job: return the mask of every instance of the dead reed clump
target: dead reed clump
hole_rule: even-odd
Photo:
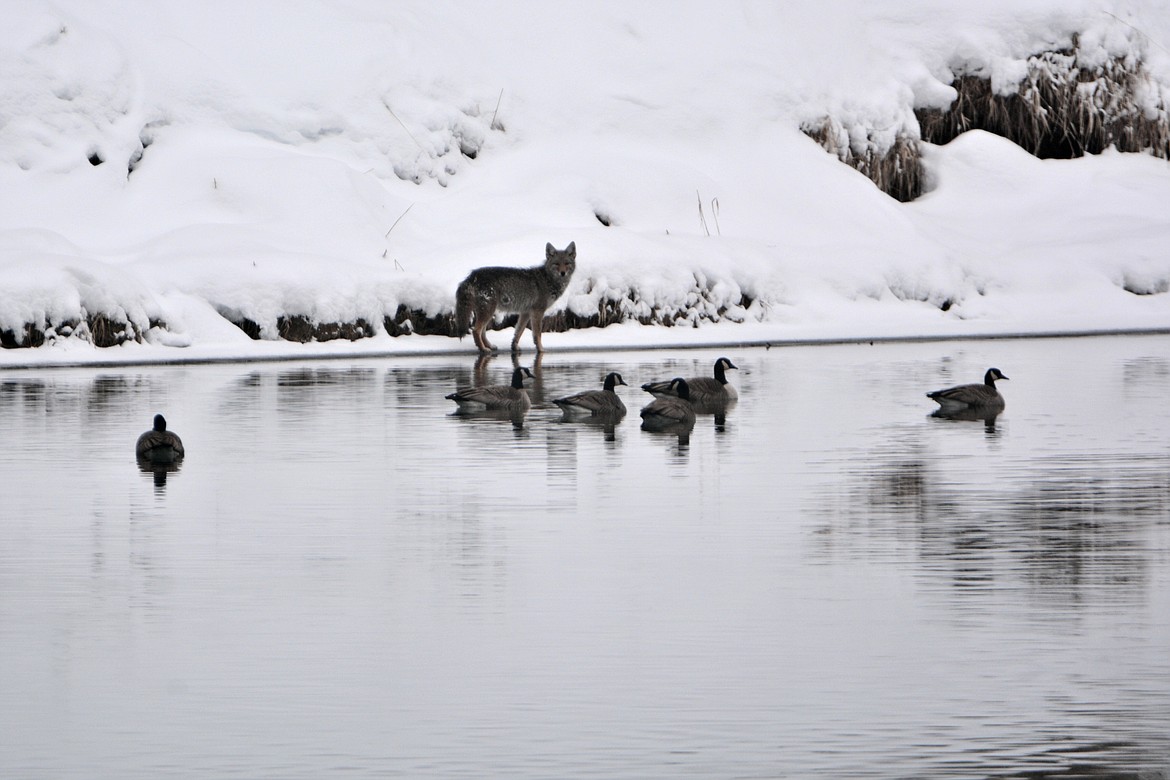
[[[17,328],[0,329],[0,348],[9,349],[34,348],[41,347],[61,339],[72,338],[88,341],[98,348],[106,348],[120,345],[129,341],[142,342],[144,337],[136,326],[119,318],[102,313],[89,314],[82,310],[80,319],[66,319],[58,323],[44,319],[34,322],[27,322]]]
[[[431,316],[421,309],[413,309],[404,304],[400,304],[393,316],[387,315],[384,319],[383,324],[386,331],[390,336],[395,337],[414,334],[423,335],[436,335],[451,336],[455,335],[455,319],[453,311]]]
[[[6,349],[29,348],[43,346],[45,339],[45,334],[43,329],[31,323],[26,323],[19,331],[14,329],[6,329],[0,330],[0,347]]]
[[[330,329],[336,328],[336,338],[351,341],[356,341],[365,338],[372,337],[374,334],[372,326],[364,318],[359,318],[352,322],[330,323],[329,325]],[[321,334],[325,325],[318,325],[318,340],[326,340]]]
[[[1026,60],[1025,76],[1012,90],[997,92],[982,71],[958,73],[952,84],[957,96],[948,108],[916,108],[917,136],[912,129],[896,133],[892,142],[885,142],[875,130],[866,128],[864,141],[831,116],[802,125],[803,132],[841,160],[870,178],[882,191],[902,202],[912,201],[925,191],[920,143],[945,144],[967,130],[982,130],[1007,138],[1039,158],[1065,159],[1100,153],[1109,148],[1128,153],[1145,153],[1170,160],[1170,113],[1164,87],[1153,79],[1137,54],[1099,58],[1082,53],[1075,35],[1069,48],[1037,53]]]
[[[233,317],[221,311],[221,315],[231,322],[253,340],[261,340],[262,336],[262,332],[259,323],[247,317]]]
[[[976,74],[960,74],[952,84],[958,95],[948,110],[916,109],[922,140],[943,145],[967,130],[978,129],[1005,137],[1041,159],[1066,159],[1100,153],[1109,148],[1128,153],[1145,153],[1170,160],[1170,123],[1164,91],[1136,56],[1110,57],[1102,63],[1087,62],[1078,48],[1078,40],[1075,36],[1071,48],[1041,53],[1028,58],[1026,74],[1015,90],[1005,94],[994,93],[990,80]]]
[[[119,345],[128,341],[141,341],[141,337],[130,323],[111,318],[104,314],[99,314],[88,316],[86,322],[88,326],[90,340],[96,347],[105,348]]]
[[[719,292],[716,280],[696,276],[694,286],[678,303],[654,303],[644,300],[637,288],[610,290],[599,297],[596,312],[578,313],[567,308],[545,317],[543,330],[552,332],[607,326],[611,324],[629,322],[666,327],[699,327],[703,324],[727,321],[740,322],[759,316],[759,308],[754,312],[748,311],[758,302],[753,297],[741,292],[735,300],[728,301],[725,294]]]
[[[280,339],[302,343],[331,341],[340,339],[352,341],[373,336],[373,329],[366,320],[359,318],[352,322],[334,322],[316,323],[304,314],[278,317],[277,324],[277,332]]]
[[[874,182],[881,191],[902,202],[910,202],[923,193],[923,171],[921,163],[921,152],[918,139],[905,132],[896,133],[892,144],[884,145],[876,140],[872,131],[868,131],[865,143],[857,144],[851,142],[849,132],[837,121],[830,117],[824,117],[820,121],[802,126],[802,131],[843,162],[857,170]]]
[[[603,299],[599,301],[597,312],[582,315],[567,309],[562,310],[544,318],[543,325],[543,330],[547,332],[563,332],[573,329],[604,328],[609,325],[625,321],[621,306],[621,302],[617,300]]]
[[[301,343],[308,343],[314,339],[314,326],[310,319],[303,315],[291,315],[278,318],[277,323],[277,331],[279,339]]]

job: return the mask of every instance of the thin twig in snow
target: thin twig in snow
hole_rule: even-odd
[[[391,115],[400,125],[406,133],[419,149],[425,153],[425,149],[413,135],[402,120],[397,116],[389,104],[383,99],[383,105]]]
[[[501,89],[490,126],[490,129],[497,130],[502,130],[502,126],[498,125],[497,120],[499,110],[504,90]]]
[[[413,206],[412,202],[407,208],[394,222],[384,235],[384,237],[388,237],[390,233],[399,222],[403,219]]]

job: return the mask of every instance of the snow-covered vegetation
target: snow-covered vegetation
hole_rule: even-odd
[[[228,1],[23,0],[6,8],[0,50],[0,342],[0,364],[453,350],[472,348],[445,333],[458,281],[475,265],[537,265],[546,242],[578,247],[578,271],[554,318],[572,331],[546,338],[549,348],[1170,328],[1170,166],[1167,162],[1170,11],[1164,3],[1116,0],[864,3],[583,3],[336,0]]]

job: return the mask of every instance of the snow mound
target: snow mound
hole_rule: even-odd
[[[468,350],[470,345],[447,336],[455,286],[474,266],[537,264],[545,243],[578,242],[578,275],[551,315],[549,328],[590,328],[561,342],[587,346],[727,341],[1169,328],[1170,171],[1164,159],[1116,153],[1115,148],[1160,148],[1170,73],[1170,20],[1158,2],[1097,0],[983,3],[977,8],[930,0],[898,4],[751,3],[721,10],[699,3],[569,6],[512,0],[475,14],[457,0],[325,0],[186,3],[109,0],[29,0],[7,9],[0,44],[0,343],[42,349],[0,351],[0,364],[83,360],[98,345],[118,345],[119,360],[310,353],[321,340],[333,351]],[[1051,108],[1040,85],[1055,85],[1101,138],[1080,144],[1095,157],[1040,160],[976,128],[935,146],[922,118],[964,103],[966,78],[986,85],[987,100],[1038,101],[1050,130],[1070,125]],[[901,203],[823,150],[802,128],[879,180],[908,179]]]

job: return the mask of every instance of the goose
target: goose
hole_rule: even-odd
[[[695,377],[685,380],[689,389],[691,402],[700,406],[725,403],[736,400],[738,396],[736,389],[727,382],[725,370],[738,368],[728,358],[721,357],[715,362],[713,376]],[[642,385],[642,389],[658,397],[677,394],[672,389],[674,380],[669,381],[649,382]]]
[[[155,414],[153,421],[153,428],[138,437],[135,449],[137,458],[153,463],[172,463],[182,459],[185,454],[183,445],[179,436],[168,430],[165,418],[160,414]]]
[[[994,410],[1002,410],[1005,405],[1004,400],[995,387],[995,380],[1009,380],[998,368],[993,368],[987,370],[982,384],[968,384],[931,392],[925,394],[940,404],[943,411],[953,411],[965,409]]]
[[[589,390],[554,400],[553,403],[562,409],[566,414],[574,412],[581,413],[589,413],[593,415],[623,415],[626,411],[626,407],[615,391],[615,385],[629,386],[624,381],[620,373],[611,372],[604,377],[603,390]]]
[[[690,401],[690,394],[688,381],[682,378],[673,378],[667,384],[672,393],[668,395],[658,396],[640,412],[644,428],[667,428],[677,426],[693,426],[696,418],[695,411]]]
[[[527,367],[516,367],[513,372],[511,385],[493,385],[460,389],[444,397],[456,402],[462,410],[469,411],[479,409],[520,411],[527,411],[532,404],[523,384],[525,378],[535,378]]]

